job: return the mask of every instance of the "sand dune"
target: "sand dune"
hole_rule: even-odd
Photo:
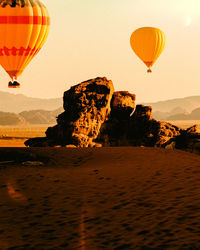
[[[39,149],[10,149],[0,148],[0,249],[13,248],[17,249],[132,249],[200,249],[200,243],[200,194],[199,190],[200,170],[200,156],[181,151],[150,148],[120,148],[78,149],[49,148]],[[33,167],[23,166],[20,162],[9,165],[4,162],[10,154],[10,160],[17,161],[16,154],[21,159],[25,160],[24,154],[37,155],[39,160],[45,159],[43,167]]]

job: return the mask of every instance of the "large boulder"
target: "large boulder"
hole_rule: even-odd
[[[132,117],[132,120],[138,119],[143,120],[145,121],[153,119],[152,118],[152,108],[151,106],[137,105],[135,112]]]
[[[101,128],[100,132],[96,141],[104,146],[116,146],[129,145],[130,143],[128,136],[129,127],[130,123],[131,115],[134,112],[135,108],[135,103],[136,95],[132,94],[127,91],[120,91],[114,93],[112,98],[111,105],[111,112],[109,117],[104,123]]]
[[[111,103],[111,116],[116,117],[120,118],[118,119],[128,118],[134,111],[135,107],[135,103],[136,95],[134,94],[132,94],[127,91],[117,91],[119,92],[114,92]]]
[[[152,122],[152,133],[154,136],[154,146],[161,147],[165,147],[168,142],[171,142],[172,139],[180,135],[181,129],[178,127],[167,122],[158,121],[153,119]]]
[[[175,138],[176,148],[179,149],[188,151],[192,152],[198,149],[200,154],[200,146],[199,148],[200,142],[200,134],[198,129],[198,125],[195,125],[185,130],[181,130],[180,133],[180,135]]]
[[[116,114],[111,112],[111,115],[109,119],[103,125],[97,140],[100,143],[104,146],[156,146],[160,147],[168,141],[175,136],[179,135],[179,128],[175,126],[165,122],[155,121],[157,120],[152,119],[152,106],[137,105],[135,111],[133,115],[128,117],[126,116],[113,115]]]
[[[58,124],[54,127],[48,129],[46,132],[48,139],[54,140],[56,144],[66,145],[71,144],[81,147],[95,146],[93,142],[97,137],[99,133],[101,126],[110,113],[111,109],[110,107],[111,101],[114,91],[113,83],[105,78],[101,78],[97,78],[86,81],[74,86],[69,90],[64,93],[64,99],[63,97],[64,104],[64,108],[65,112],[58,116],[57,121]]]

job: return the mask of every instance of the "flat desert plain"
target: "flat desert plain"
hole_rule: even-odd
[[[80,249],[84,250],[107,249],[200,249],[200,156],[186,152],[175,150],[168,150],[156,148],[143,148],[125,147],[123,148],[73,149],[67,148],[0,148],[0,249]],[[30,160],[35,161],[35,165],[28,164]],[[40,167],[42,161],[44,165]]]
[[[28,126],[18,126],[20,127],[14,126],[0,126],[0,147],[25,147],[24,143],[27,139],[37,137],[43,137],[45,136],[45,132],[49,125],[32,125]]]
[[[200,130],[200,120],[179,120],[175,121],[166,121],[168,122],[184,129],[188,128],[196,124],[197,124]]]

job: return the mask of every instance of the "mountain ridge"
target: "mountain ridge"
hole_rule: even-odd
[[[22,94],[13,94],[8,92],[0,91],[0,111],[7,112],[15,113],[19,113],[28,110],[40,110],[38,109],[45,110],[55,110],[61,107],[62,105],[62,98],[50,98],[46,99],[40,98],[29,97]]]
[[[50,111],[49,115],[52,116],[51,112],[55,111],[63,106],[63,97],[57,98],[49,98],[45,99],[43,98],[29,97],[25,95],[21,94],[13,94],[8,92],[0,91],[0,112],[15,113],[15,115],[13,115],[13,119],[16,119],[16,115],[22,112],[32,112],[32,116],[36,115],[36,120],[39,119],[39,115],[41,118],[41,120],[48,120],[46,116],[48,112],[44,115],[44,111]],[[196,109],[200,108],[200,96],[190,96],[181,98],[177,98],[155,102],[143,103],[145,105],[152,106],[153,112],[153,118],[160,120],[176,119],[183,118],[190,118],[189,115]],[[41,114],[38,113],[38,118],[35,113],[39,111],[43,113]],[[200,121],[200,116],[196,115],[197,116]]]
[[[9,112],[4,112],[0,111],[0,126],[19,125],[24,125],[24,124],[28,125],[33,124],[31,125],[42,124],[52,124],[56,123],[56,118],[62,111],[63,113],[63,108],[61,107],[57,109],[52,111],[42,110],[38,110],[24,111],[18,114]]]
[[[144,105],[148,105],[152,106],[154,112],[160,111],[163,112],[170,112],[171,110],[179,107],[184,109],[188,112],[191,112],[195,109],[199,107],[200,107],[200,96],[187,96],[189,97],[177,98],[166,100],[156,102],[144,103]]]

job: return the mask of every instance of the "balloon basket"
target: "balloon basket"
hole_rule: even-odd
[[[20,88],[20,84],[16,81],[12,82],[10,81],[8,84],[8,88]]]
[[[152,69],[151,71],[150,67],[147,71],[147,73],[152,73]]]

